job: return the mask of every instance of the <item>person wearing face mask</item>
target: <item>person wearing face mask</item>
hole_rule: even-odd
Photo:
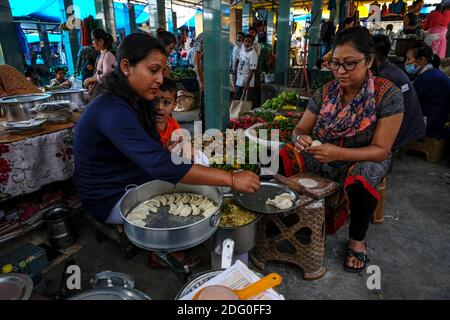
[[[423,115],[426,117],[426,130],[427,136],[442,139],[448,138],[450,135],[449,130],[444,127],[450,111],[450,80],[446,74],[439,70],[440,60],[438,56],[434,54],[431,48],[424,43],[417,43],[408,50],[406,56],[405,69],[408,74],[415,77],[414,84],[421,106]]]
[[[241,50],[238,59],[236,60],[234,68],[235,72],[234,76],[235,82],[235,100],[240,100],[243,95],[247,94],[247,101],[252,101],[254,92],[255,80],[255,74],[257,69],[258,63],[258,56],[255,51],[253,45],[253,37],[250,35],[246,35],[244,38],[243,48]]]
[[[245,34],[242,32],[238,32],[236,38],[236,44],[233,49],[232,56],[232,62],[231,66],[233,73],[234,71],[234,67],[236,62],[239,57],[240,50],[242,49],[242,45],[244,40]]]
[[[379,187],[387,173],[392,159],[391,150],[402,122],[404,109],[402,91],[388,80],[374,76],[370,70],[374,61],[374,43],[370,32],[365,27],[354,27],[339,32],[334,41],[332,58],[329,64],[336,79],[324,85],[310,98],[305,113],[293,131],[291,144],[286,145],[280,152],[281,173],[288,176],[303,172],[310,172],[338,182],[343,188],[342,205],[332,214],[327,215],[326,231],[331,235],[344,223],[350,213],[349,239],[344,265],[345,270],[349,272],[361,272],[368,264],[367,249],[365,239],[371,218],[380,198]],[[313,144],[313,140],[319,140],[320,145]]]

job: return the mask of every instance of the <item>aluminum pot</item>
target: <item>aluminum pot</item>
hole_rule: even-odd
[[[222,195],[217,187],[207,186],[199,186],[183,184],[174,185],[170,183],[158,180],[154,180],[137,187],[128,190],[113,210],[120,210],[120,214],[124,220],[123,228],[130,241],[137,246],[146,250],[155,251],[177,251],[187,249],[195,246],[205,241],[215,233],[219,225],[222,206]],[[129,222],[126,217],[129,212],[138,205],[151,198],[158,195],[175,192],[183,192],[199,194],[203,195],[207,197],[218,205],[217,210],[210,216],[188,224],[175,227],[162,227],[158,228],[144,227],[137,226]]]
[[[15,122],[28,121],[32,119],[33,117],[31,109],[38,103],[47,102],[52,95],[46,93],[36,94],[31,94],[11,96],[0,99],[0,104],[6,112],[7,122]]]
[[[61,90],[57,90],[51,91],[52,95],[52,100],[56,101],[57,100],[68,100],[73,103],[76,108],[81,108],[85,106],[88,102],[87,91],[86,89],[63,89]]]
[[[61,206],[52,209],[44,214],[43,219],[47,225],[47,234],[49,241],[50,245],[57,250],[61,250],[71,246],[76,240],[76,233],[71,220],[73,212],[68,209],[68,208]]]
[[[230,239],[234,241],[234,254],[239,255],[248,252],[253,249],[256,245],[257,239],[257,231],[258,223],[262,218],[264,216],[258,213],[256,219],[249,223],[248,224],[236,227],[225,227],[219,226],[217,231],[211,238],[209,242],[211,250],[218,254],[222,253],[222,244],[225,239]]]

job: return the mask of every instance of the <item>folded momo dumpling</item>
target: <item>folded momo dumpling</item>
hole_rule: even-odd
[[[176,212],[177,208],[177,206],[173,203],[169,203],[169,214],[174,214]]]
[[[276,206],[278,207],[276,208],[283,209],[281,210],[287,209],[292,207],[293,203],[291,200],[286,199],[279,201]]]
[[[198,208],[206,198],[200,195],[195,201],[192,201],[192,204],[196,205]]]
[[[153,198],[154,200],[158,201],[161,205],[165,206],[167,203],[167,198],[164,196],[155,196],[157,197]]]
[[[143,220],[139,219],[128,219],[129,222],[140,227],[144,227],[146,224],[147,223]]]
[[[192,215],[195,216],[199,215],[201,213],[200,209],[196,206],[192,204],[190,205],[192,209]]]
[[[216,212],[217,207],[213,206],[214,207],[208,207],[208,209],[203,211],[202,215],[207,218],[208,217],[212,215],[212,214]]]
[[[191,214],[192,210],[191,206],[187,205],[184,205],[182,210],[181,211],[180,216],[184,217],[188,217]]]
[[[167,200],[167,204],[174,203],[176,198],[174,195],[175,194],[168,194],[165,196]]]
[[[157,213],[158,208],[152,205],[147,205],[148,211],[152,213]]]
[[[175,196],[176,197],[175,202],[177,203],[182,202],[182,200],[184,196],[183,194],[176,193]]]
[[[177,209],[175,210],[173,214],[176,215],[180,215],[184,207],[185,206],[181,203],[177,205]]]
[[[209,206],[211,202],[208,198],[205,198],[199,206],[200,207],[198,208],[203,210]]]
[[[286,198],[292,201],[294,200],[294,198],[291,194],[287,193],[283,193],[280,195],[276,197],[279,197]]]
[[[188,194],[184,194],[182,200],[181,198],[181,202],[185,204],[190,202],[191,200],[191,196]]]

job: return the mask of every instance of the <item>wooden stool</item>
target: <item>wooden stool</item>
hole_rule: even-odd
[[[444,153],[446,141],[445,139],[440,139],[428,137],[411,143],[407,147],[407,151],[411,150],[419,152],[424,153],[426,157],[426,160],[433,163],[437,163],[441,162]]]
[[[303,278],[306,280],[313,280],[321,278],[325,273],[325,269],[322,265],[324,253],[325,235],[325,200],[318,200],[301,208],[296,212],[285,216],[269,215],[265,215],[258,227],[258,238],[257,245],[250,255],[251,262],[260,269],[264,270],[266,264],[270,261],[274,261],[291,263],[303,269]]]
[[[125,260],[130,260],[135,256],[136,252],[136,247],[130,242],[123,229],[123,225],[115,225],[103,223],[98,221],[92,217],[88,214],[86,214],[86,217],[95,230],[96,234],[96,238],[97,242],[101,243],[107,238],[111,239],[120,246],[124,255]]]

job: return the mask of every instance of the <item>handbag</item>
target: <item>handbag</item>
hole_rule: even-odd
[[[252,109],[252,102],[246,100],[248,91],[244,90],[240,100],[234,100],[231,102],[230,109],[230,119],[234,118],[238,118],[240,114],[246,113]]]

